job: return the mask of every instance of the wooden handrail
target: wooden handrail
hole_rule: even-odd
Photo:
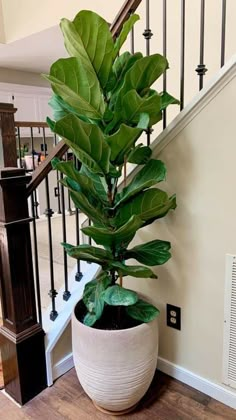
[[[48,128],[48,124],[45,122],[38,122],[22,121],[15,121],[15,127],[20,128],[30,127],[35,128]]]
[[[28,196],[34,191],[46,176],[52,170],[51,164],[51,160],[55,157],[61,158],[66,152],[68,150],[68,146],[67,146],[62,139],[46,159],[33,173],[32,179],[28,186],[27,191]],[[113,38],[116,38],[120,31],[125,21],[129,18],[130,14],[134,13],[140,4],[142,0],[126,0],[110,26],[110,28]],[[40,127],[42,125],[36,125],[36,127]],[[39,123],[42,124],[46,124],[47,128],[47,123]],[[29,127],[24,125],[23,125],[23,127]]]

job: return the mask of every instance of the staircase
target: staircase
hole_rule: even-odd
[[[73,366],[70,339],[70,314],[75,303],[81,296],[84,285],[94,277],[98,269],[96,265],[82,265],[79,261],[69,275],[67,256],[63,254],[64,272],[64,285],[58,292],[55,286],[53,264],[52,220],[53,212],[50,203],[50,193],[49,176],[52,170],[51,161],[54,157],[68,158],[67,147],[63,141],[55,138],[53,151],[48,155],[42,163],[26,176],[24,169],[15,169],[17,160],[15,137],[15,126],[18,131],[17,141],[19,145],[21,140],[19,123],[14,121],[14,108],[1,105],[0,111],[3,151],[3,167],[12,169],[2,170],[0,179],[1,197],[5,206],[4,211],[0,209],[0,219],[4,226],[1,231],[2,277],[1,281],[3,316],[3,326],[1,330],[4,378],[6,392],[22,405],[47,386],[52,385],[54,380]],[[221,17],[219,26],[220,42],[217,48],[221,70],[214,69],[214,77],[204,83],[208,76],[205,61],[205,50],[206,18],[207,11],[205,1],[202,0],[198,11],[199,21],[200,45],[198,45],[199,61],[196,65],[196,72],[191,67],[191,79],[187,73],[186,58],[187,41],[186,34],[187,1],[181,0],[178,4],[179,22],[179,69],[173,64],[173,71],[179,76],[165,74],[161,86],[157,86],[159,91],[169,89],[169,84],[176,87],[171,93],[180,98],[180,107],[167,114],[163,112],[163,122],[155,132],[148,131],[144,140],[153,148],[155,155],[164,154],[164,160],[172,164],[173,158],[169,145],[188,125],[227,85],[235,76],[235,56],[225,64],[227,23],[226,18],[228,11],[225,0],[218,12]],[[146,25],[144,32],[140,34],[140,26],[132,32],[128,47],[133,53],[142,40],[145,44],[145,53],[149,54],[159,46],[159,50],[168,56],[168,25],[170,13],[167,0],[162,0],[161,9],[162,45],[156,44],[151,30],[152,8],[157,7],[150,1],[127,0],[111,25],[111,31],[115,39],[128,16],[136,11],[142,15],[142,29]],[[40,272],[38,261],[37,230],[40,226],[37,222],[37,188],[45,182],[45,187],[47,207],[45,212],[48,230],[50,269],[50,283],[49,290],[51,305],[46,311],[41,311]],[[65,204],[65,192],[56,185],[61,215],[63,238],[66,239],[66,215],[71,212],[75,220],[77,234],[76,242],[80,244],[78,229],[83,220],[78,210],[70,207],[67,212]],[[17,240],[18,249],[23,248],[13,263],[21,285],[15,285],[12,258],[16,251],[15,245]],[[12,204],[17,196],[21,203],[12,212]],[[25,365],[30,349],[33,355],[30,366]],[[175,180],[172,174],[172,190],[178,190]],[[9,230],[10,240],[6,233],[6,226],[9,222],[12,226]],[[47,125],[43,122],[39,122],[38,126],[46,131]],[[170,302],[171,296],[164,290],[165,300]],[[138,291],[151,292],[141,285]],[[25,126],[33,127],[32,123],[25,121]],[[194,79],[195,91],[189,81]],[[46,136],[43,130],[43,141],[46,145]],[[163,357],[161,366],[167,366]],[[8,361],[10,357],[13,362],[10,367]],[[136,171],[131,168],[131,177]],[[30,216],[28,212],[28,201],[30,205]],[[162,277],[167,274],[164,269]],[[18,296],[22,298],[20,305]],[[29,224],[31,223],[31,238]],[[23,384],[22,378],[27,378]],[[184,194],[181,190],[180,197]]]

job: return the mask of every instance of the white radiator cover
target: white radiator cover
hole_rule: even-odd
[[[227,254],[226,258],[225,291],[224,316],[224,340],[223,363],[223,382],[231,387],[236,388],[236,255]]]

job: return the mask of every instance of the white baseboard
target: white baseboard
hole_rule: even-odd
[[[52,370],[53,380],[54,380],[61,376],[74,367],[74,363],[72,353],[70,353],[61,360],[56,364],[54,365]]]
[[[180,366],[174,364],[162,358],[159,358],[157,366],[159,370],[168,375],[192,387],[225,404],[226,405],[236,409],[236,392],[229,390],[225,386],[214,383]]]

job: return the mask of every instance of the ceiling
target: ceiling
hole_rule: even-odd
[[[58,25],[25,38],[16,41],[9,44],[0,44],[0,67],[13,69],[17,70],[34,72],[39,73],[44,72],[48,72],[51,64],[59,58],[67,57],[67,53],[64,46],[63,37]]]

